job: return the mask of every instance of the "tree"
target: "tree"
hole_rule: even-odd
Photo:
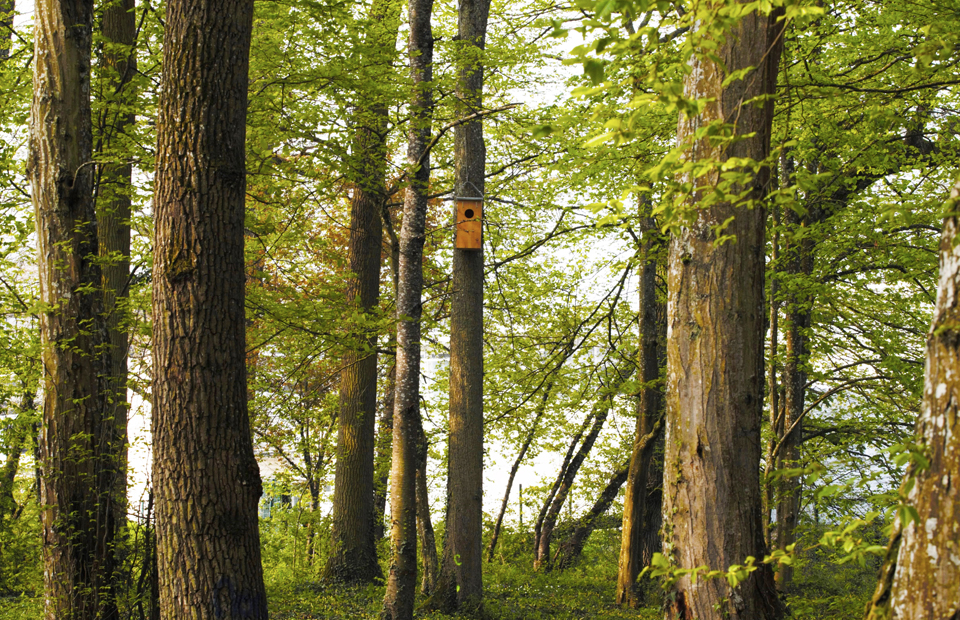
[[[662,426],[662,388],[660,371],[665,328],[666,309],[658,297],[657,282],[657,260],[663,241],[650,214],[641,214],[641,263],[639,290],[640,297],[638,323],[640,338],[638,373],[640,388],[633,447],[630,459],[622,521],[622,535],[616,593],[616,604],[637,607],[640,602],[636,588],[636,580],[640,570],[645,540],[644,534],[650,530],[651,523],[646,522],[649,479],[652,473],[650,469],[657,437]],[[644,200],[644,209],[650,209]]]
[[[111,501],[117,467],[110,450],[101,443],[113,419],[107,414],[103,381],[110,373],[106,326],[103,315],[96,217],[92,191],[93,183],[90,83],[93,2],[85,0],[45,0],[37,3],[35,37],[34,91],[29,158],[38,242],[44,399],[40,449],[42,476],[41,493],[47,618],[85,619],[115,614],[109,587],[113,538]]]
[[[375,429],[377,396],[377,333],[374,328],[363,340],[361,348],[347,353],[341,373],[339,426],[333,505],[331,554],[325,570],[328,576],[345,582],[369,582],[383,577],[377,558],[374,520],[376,516],[374,476]],[[376,308],[379,298],[382,239],[381,212],[385,198],[387,120],[387,103],[374,94],[372,102],[361,102],[355,115],[356,134],[354,152],[349,165],[354,191],[351,202],[351,217],[348,261],[353,275],[348,282],[347,302],[356,301],[360,311],[368,313]],[[398,24],[399,3],[392,0],[378,0],[371,6],[369,43],[374,49],[370,55],[389,54],[395,47]]]
[[[956,211],[960,190],[959,181],[953,189],[946,211],[939,251],[940,277],[933,321],[927,337],[926,362],[922,408],[916,431],[917,444],[911,448],[912,456],[901,487],[901,508],[897,513],[878,585],[867,611],[868,620],[911,618],[950,619],[960,614],[960,563],[957,559],[958,521],[960,514],[960,492],[951,479],[960,468],[960,437],[957,433],[958,411],[955,391],[958,387],[960,351],[960,340],[957,336],[957,319],[960,306],[960,253],[956,241],[960,223]]]
[[[161,614],[172,617],[267,619],[267,610],[260,558],[257,506],[262,490],[248,419],[245,358],[244,263],[245,144],[249,51],[254,3],[248,0],[211,0],[192,2],[176,1],[167,4],[156,170],[153,293],[153,477],[157,508],[156,524]]]
[[[689,163],[708,168],[684,177],[695,188],[689,199],[690,215],[670,241],[668,268],[668,316],[664,496],[664,553],[685,570],[704,566],[723,571],[750,558],[763,559],[765,548],[761,524],[759,475],[763,372],[764,210],[760,202],[769,190],[768,158],[773,106],[767,96],[774,92],[781,45],[777,14],[763,15],[740,3],[702,2],[692,8],[693,23],[729,27],[712,57],[694,48],[684,86],[684,97],[698,101],[680,118],[677,143],[689,149]],[[684,575],[673,586],[666,618],[781,618],[782,612],[769,566],[763,565],[734,587],[723,579],[696,580]],[[739,160],[753,161],[754,171],[741,168],[735,186],[719,176],[719,163]],[[705,42],[713,36],[700,30],[692,36]]]
[[[450,335],[450,386],[446,528],[437,600],[441,608],[451,611],[462,607],[477,608],[483,597],[482,566],[483,399],[483,294],[484,266],[483,249],[455,249],[453,253],[453,263]],[[466,0],[458,4],[459,71],[457,89],[460,111],[464,117],[481,111],[484,70],[483,55],[491,0]],[[455,127],[456,196],[484,198],[486,157],[482,120],[478,118]]]
[[[420,435],[419,388],[423,272],[422,268],[428,188],[430,177],[430,142],[433,108],[433,37],[431,21],[433,0],[412,0],[408,6],[408,53],[413,95],[410,103],[411,120],[408,132],[407,165],[409,180],[404,199],[402,224],[400,233],[397,300],[396,387],[393,426],[391,481],[391,541],[392,555],[382,613],[383,620],[407,620],[413,617],[416,582],[416,472],[418,468],[418,440]]]

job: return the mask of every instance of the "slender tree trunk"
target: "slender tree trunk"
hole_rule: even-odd
[[[916,460],[908,466],[901,489],[908,507],[915,510],[916,519],[904,524],[907,509],[898,511],[880,580],[867,612],[867,620],[902,620],[923,618],[927,620],[953,620],[960,617],[960,559],[957,546],[960,535],[960,487],[954,479],[960,471],[960,417],[958,413],[960,386],[960,296],[960,246],[957,241],[960,224],[953,207],[945,220],[939,249],[940,277],[933,321],[927,337],[924,394],[916,431],[917,441],[924,446],[928,466],[921,468]],[[960,196],[960,181],[952,190],[951,201],[955,205]]]
[[[422,265],[430,165],[427,147],[430,141],[433,106],[432,68],[433,46],[431,15],[434,0],[411,0],[408,5],[409,40],[408,51],[413,90],[407,156],[410,181],[404,200],[404,211],[399,243],[400,260],[398,269],[396,387],[394,416],[391,476],[391,538],[392,556],[382,612],[382,620],[408,620],[413,617],[416,583],[416,506],[417,432],[420,427],[419,410],[419,381],[423,275]]]
[[[24,391],[17,416],[12,422],[13,427],[10,443],[6,450],[7,458],[0,472],[0,524],[17,511],[17,506],[14,496],[14,490],[17,473],[28,435],[29,427],[25,425],[24,418],[33,413],[35,406],[34,393],[30,391]]]
[[[421,593],[427,597],[435,591],[439,574],[439,562],[434,531],[431,519],[426,470],[427,462],[425,453],[420,458],[416,476],[417,528],[423,554],[423,571],[421,583]]]
[[[153,478],[156,492],[158,557],[161,613],[166,618],[267,620],[267,608],[261,568],[257,505],[263,488],[254,454],[247,407],[244,292],[245,126],[253,0],[172,0],[167,4],[156,169],[153,293]]]
[[[106,441],[116,472],[112,503],[113,508],[111,528],[122,530],[127,524],[127,428],[128,416],[127,387],[129,338],[125,318],[125,307],[130,276],[130,225],[132,181],[132,164],[116,162],[118,152],[123,153],[122,139],[135,124],[135,115],[130,112],[133,94],[130,82],[136,70],[134,49],[136,30],[136,18],[133,0],[117,0],[104,6],[102,20],[103,38],[111,44],[105,47],[102,58],[103,85],[101,91],[103,102],[99,126],[99,150],[110,162],[102,165],[95,191],[99,234],[99,254],[101,258],[103,301],[110,344],[110,373],[107,379],[106,428],[114,432]],[[114,547],[115,556],[121,551]],[[119,565],[119,557],[115,557],[115,563]]]
[[[477,609],[481,604],[483,594],[482,575],[483,385],[483,300],[484,258],[482,249],[454,249],[450,334],[450,393],[446,531],[444,539],[442,564],[436,600],[439,607],[449,612],[459,608]],[[462,0],[458,6],[458,59],[459,69],[457,96],[462,105],[459,111],[463,117],[481,110],[484,69],[483,54],[490,0]],[[483,197],[486,159],[482,120],[477,119],[457,126],[455,132],[456,195],[468,197]]]
[[[764,556],[759,469],[761,454],[760,423],[763,397],[764,249],[765,215],[763,207],[715,203],[708,207],[697,206],[701,196],[696,192],[689,201],[692,220],[670,242],[668,287],[668,348],[666,449],[664,483],[664,547],[677,567],[688,569],[704,566],[725,571],[732,565]],[[716,52],[722,65],[705,55],[693,55],[684,86],[684,96],[709,102],[699,115],[682,117],[678,129],[678,143],[692,143],[691,160],[720,162],[740,156],[760,162],[768,157],[773,108],[772,100],[758,106],[754,98],[774,93],[781,46],[778,17],[750,13],[733,26]],[[779,619],[783,613],[769,565],[762,565],[743,582],[732,588],[725,579],[679,579],[669,593],[666,619]],[[695,140],[696,132],[715,123],[735,124],[736,135],[753,135],[721,148],[708,137]],[[752,181],[751,200],[761,201],[767,192],[769,170],[762,166]],[[718,167],[697,182],[713,186],[720,182]],[[717,245],[715,231],[720,226],[736,240]],[[751,67],[755,69],[724,87],[727,74]]]
[[[779,207],[775,205],[773,216],[774,231],[770,264],[769,324],[770,336],[770,347],[768,377],[768,393],[770,401],[769,423],[771,437],[767,447],[764,472],[767,478],[762,485],[763,501],[763,531],[765,543],[768,547],[772,546],[771,523],[771,514],[773,506],[772,481],[769,477],[773,473],[774,467],[773,451],[782,434],[780,430],[781,419],[779,415],[779,390],[777,376],[778,370],[780,294],[779,289],[780,226]]]
[[[375,461],[374,514],[374,535],[376,540],[382,539],[385,534],[384,522],[386,511],[386,503],[390,469],[393,427],[393,414],[395,398],[396,374],[396,364],[392,363],[387,372],[387,382],[380,417],[378,423],[378,432]]]
[[[112,607],[109,579],[113,531],[109,526],[115,469],[101,443],[107,429],[104,381],[110,370],[106,326],[103,313],[96,219],[93,197],[92,130],[90,101],[93,0],[41,0],[36,3],[34,80],[29,163],[38,240],[40,299],[45,306],[40,315],[44,393],[42,430],[39,442],[42,474],[40,493],[47,619],[81,620],[100,616]]]
[[[600,519],[607,511],[628,477],[629,469],[629,463],[627,463],[614,473],[590,510],[576,521],[573,531],[560,543],[557,565],[558,569],[562,570],[572,567],[580,556],[587,540],[596,527]]]
[[[593,423],[582,444],[564,472],[562,481],[550,506],[543,521],[535,558],[535,569],[544,568],[550,571],[551,563],[550,549],[552,534],[564,503],[568,497],[577,473],[591,450],[608,416],[610,408],[613,403],[613,398],[628,376],[622,369],[615,369],[615,380],[601,400],[596,406],[593,416]]]
[[[377,382],[377,334],[373,332],[366,336],[363,348],[347,353],[341,375],[339,427],[333,503],[331,551],[325,571],[326,578],[352,583],[371,582],[382,578],[376,547],[375,469]],[[382,247],[382,230],[380,213],[385,196],[387,109],[384,103],[375,101],[372,105],[359,107],[355,115],[356,135],[349,173],[353,188],[348,261],[353,275],[347,287],[347,298],[351,303],[355,301],[362,312],[369,313],[378,306]],[[394,0],[377,0],[371,7],[369,41],[378,49],[394,50],[397,36],[399,3]]]
[[[488,555],[488,562],[492,562],[506,509],[508,505],[511,490],[517,472],[535,435],[539,422],[545,411],[554,383],[550,382],[546,387],[541,402],[534,419],[517,456],[511,468],[502,503],[492,535]]]
[[[804,280],[812,274],[814,259],[813,239],[808,235],[800,235],[818,220],[816,207],[811,209],[804,218],[792,210],[785,214],[784,221],[799,239],[791,242],[785,250],[787,261],[785,274],[801,281],[794,281],[786,295],[785,334],[786,356],[783,369],[784,404],[779,442],[780,448],[775,466],[777,470],[794,469],[800,466],[800,447],[802,436],[802,416],[804,409],[807,378],[806,366],[808,355],[808,332],[810,328],[812,298],[803,290]],[[800,512],[801,478],[797,475],[784,475],[777,480],[777,500],[776,542],[778,549],[784,550],[796,541],[795,531]],[[789,591],[793,573],[792,565],[780,565],[777,575],[778,586],[783,591]]]
[[[650,526],[644,520],[652,460],[656,441],[643,441],[655,426],[659,428],[662,415],[662,386],[660,380],[661,343],[665,340],[665,309],[657,296],[657,259],[663,240],[649,211],[642,215],[642,262],[639,286],[640,297],[638,322],[641,345],[639,358],[638,379],[641,384],[633,449],[631,456],[624,500],[623,519],[616,594],[616,604],[637,607],[641,602],[635,585],[639,573],[644,531]],[[651,208],[644,204],[645,212]]]

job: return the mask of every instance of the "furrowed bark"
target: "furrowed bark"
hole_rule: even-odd
[[[364,347],[347,353],[341,374],[339,422],[332,519],[331,553],[324,571],[326,578],[349,583],[363,583],[383,579],[376,548],[375,463],[375,427],[377,396],[377,334],[374,330],[364,338]],[[365,313],[370,313],[379,303],[382,233],[380,214],[385,198],[387,107],[381,101],[368,106],[361,106],[355,114],[356,137],[348,175],[353,187],[348,260],[352,274],[347,287],[347,299]],[[394,0],[377,0],[371,7],[369,41],[380,48],[395,49],[400,5]]]
[[[957,238],[960,222],[956,214],[956,205],[960,195],[960,181],[951,194],[952,209],[948,207],[939,249],[940,277],[934,316],[927,338],[924,395],[915,437],[923,447],[929,466],[922,468],[916,460],[908,466],[901,489],[906,504],[914,510],[917,518],[904,525],[905,510],[899,511],[878,585],[867,611],[867,620],[903,620],[921,618],[932,620],[954,620],[960,616],[960,552],[957,547],[960,536],[960,487],[955,479],[960,471],[960,417],[957,412],[960,399],[960,249]]]
[[[438,607],[449,612],[461,608],[478,609],[483,597],[482,573],[483,391],[483,297],[484,257],[482,248],[478,250],[454,249],[450,333],[450,398],[446,522],[441,571],[435,601]],[[458,50],[459,72],[457,90],[461,116],[467,116],[482,110],[483,56],[490,0],[462,0],[458,5]],[[457,196],[483,197],[486,159],[482,120],[478,118],[455,127],[455,187]]]
[[[760,421],[762,413],[763,373],[764,208],[723,203],[699,207],[700,191],[690,198],[691,219],[670,242],[668,284],[667,399],[664,488],[664,551],[676,566],[688,569],[704,566],[724,571],[753,557],[762,562],[766,550],[763,538],[759,469],[761,454]],[[774,93],[781,43],[777,14],[766,16],[750,13],[729,30],[716,52],[724,67],[702,54],[689,59],[692,70],[684,80],[684,96],[707,102],[699,116],[682,116],[678,128],[678,143],[691,142],[690,160],[720,162],[739,156],[762,162],[768,157],[773,108],[772,99],[758,105],[754,98]],[[665,619],[779,620],[783,613],[769,565],[762,565],[734,588],[724,579],[679,579],[669,594]],[[696,131],[715,123],[734,125],[735,134],[752,136],[720,147],[707,136],[695,141]],[[761,165],[747,190],[749,198],[759,203],[766,194],[770,170]],[[718,167],[695,182],[713,186],[720,182]],[[751,67],[755,69],[724,87],[727,73]],[[717,228],[725,225],[723,233],[736,239],[717,245]],[[697,9],[717,8],[718,3],[702,3]]]
[[[656,442],[642,440],[656,427],[661,428],[662,388],[660,373],[662,353],[661,344],[665,339],[665,309],[657,296],[657,258],[663,241],[649,212],[650,207],[644,205],[645,212],[641,221],[643,263],[641,267],[639,289],[640,296],[638,317],[641,346],[639,358],[638,379],[642,386],[638,401],[637,420],[625,494],[616,595],[616,604],[637,608],[641,602],[635,583],[641,567],[641,550],[643,546],[643,532],[650,527],[644,518],[647,510],[648,486],[651,475],[651,462]]]
[[[244,290],[245,123],[247,106],[248,66],[253,10],[253,0],[172,0],[167,3],[156,168],[153,297],[153,470],[161,614],[170,618],[267,620],[267,607],[261,567],[257,506],[263,488],[254,454],[247,407]]]
[[[408,5],[409,38],[408,53],[413,92],[407,154],[410,177],[404,200],[404,211],[399,243],[396,380],[391,476],[391,540],[392,556],[381,617],[385,620],[410,620],[413,616],[417,568],[416,495],[417,445],[420,426],[419,399],[420,348],[423,280],[422,265],[430,165],[429,154],[426,149],[430,141],[433,106],[432,68],[433,40],[431,20],[433,0],[411,0]]]
[[[33,96],[28,169],[31,178],[37,237],[41,309],[40,318],[44,395],[42,423],[39,442],[40,488],[46,618],[81,620],[109,615],[114,606],[108,584],[112,569],[110,562],[113,539],[111,499],[116,469],[101,441],[108,433],[105,377],[110,373],[107,328],[103,312],[96,218],[93,196],[92,128],[90,98],[93,0],[40,0],[36,3]]]

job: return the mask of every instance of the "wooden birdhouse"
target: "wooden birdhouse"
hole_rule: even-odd
[[[483,198],[476,198],[458,197],[455,199],[456,205],[456,236],[455,245],[456,249],[473,250],[478,250],[482,248],[482,218]]]

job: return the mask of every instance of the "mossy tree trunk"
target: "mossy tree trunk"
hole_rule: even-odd
[[[755,203],[749,206],[720,201],[701,207],[707,190],[695,192],[688,202],[691,217],[671,240],[668,264],[668,357],[664,490],[664,549],[675,565],[686,570],[704,566],[724,571],[753,557],[762,562],[766,549],[762,530],[759,467],[761,455],[760,425],[763,394],[764,264],[765,212],[760,203],[768,191],[769,169],[761,164],[746,187],[735,188]],[[684,95],[707,103],[698,114],[681,117],[677,142],[690,144],[689,159],[720,163],[733,158],[748,158],[761,163],[768,157],[773,109],[772,100],[758,103],[756,99],[774,93],[781,45],[777,14],[766,16],[751,11],[731,27],[713,55],[697,53],[690,60],[691,69],[684,81]],[[679,579],[670,593],[665,618],[778,620],[783,614],[769,566],[762,565],[734,588],[724,579]],[[734,135],[749,136],[722,146],[708,135],[697,140],[697,131],[716,124],[732,126]],[[696,181],[709,188],[720,184],[719,167]],[[723,86],[728,74],[753,67],[745,74]],[[718,227],[736,239],[717,244]],[[695,10],[710,10],[721,5],[704,1]]]

